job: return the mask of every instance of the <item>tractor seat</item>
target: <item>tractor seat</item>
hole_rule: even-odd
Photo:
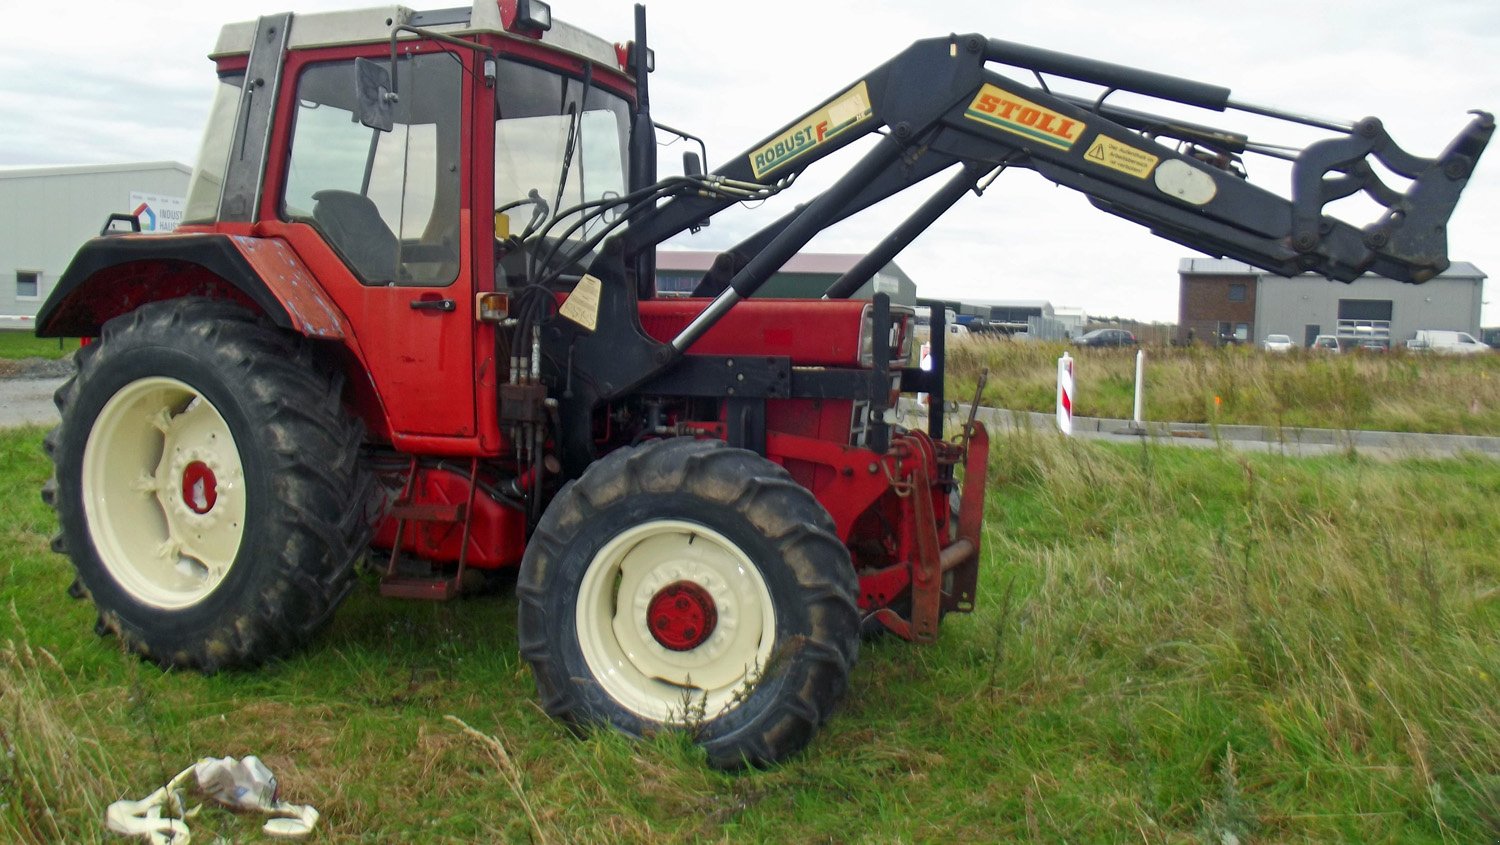
[[[313,219],[329,242],[365,282],[387,282],[396,280],[400,250],[399,240],[384,222],[374,202],[364,195],[348,191],[328,189],[314,193]]]

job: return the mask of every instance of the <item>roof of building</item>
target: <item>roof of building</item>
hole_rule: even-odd
[[[1187,257],[1180,259],[1178,272],[1182,275],[1224,275],[1277,276],[1275,274],[1236,260],[1201,257]],[[1439,277],[1488,278],[1485,273],[1469,262],[1454,261]],[[1318,273],[1302,273],[1303,277],[1320,277]]]
[[[174,161],[157,161],[155,162],[133,162],[109,164],[44,166],[40,167],[0,167],[0,179],[99,174],[175,170],[191,177],[193,171],[190,166]]]
[[[1050,301],[1037,299],[964,299],[963,303],[971,305],[989,307],[1034,308],[1052,308]]]

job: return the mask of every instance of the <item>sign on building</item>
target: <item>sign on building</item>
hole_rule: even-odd
[[[158,232],[165,233],[174,231],[184,216],[185,198],[131,191],[129,197],[129,208],[139,221],[142,232]]]

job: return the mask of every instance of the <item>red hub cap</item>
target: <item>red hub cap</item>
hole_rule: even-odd
[[[678,581],[664,587],[651,599],[648,609],[648,626],[655,640],[664,647],[674,651],[687,651],[698,647],[710,637],[717,623],[717,609],[712,597],[704,587],[690,581]]]
[[[212,470],[202,461],[194,461],[183,470],[181,490],[183,502],[189,509],[198,514],[206,514],[214,507],[217,497],[216,478]]]

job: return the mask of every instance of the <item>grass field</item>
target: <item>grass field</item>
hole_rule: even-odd
[[[1148,348],[1145,413],[1147,420],[1469,434],[1500,435],[1500,353],[1461,357],[1409,354],[1399,349],[1383,354],[1320,355],[1301,351],[1274,355],[1246,346],[1238,347]],[[1050,412],[1054,409],[1057,359],[1066,348],[1075,358],[1076,415],[1130,419],[1133,414],[1135,351],[1130,349],[1078,349],[1050,343],[1023,343],[970,337],[950,347],[949,398],[970,402],[980,367],[992,371],[983,404],[1009,409]]]
[[[920,648],[888,638],[866,643],[846,704],[806,753],[773,771],[728,775],[705,770],[691,745],[673,736],[636,744],[608,734],[577,740],[535,706],[530,674],[516,654],[515,600],[508,594],[439,605],[380,601],[366,582],[309,650],[264,671],[204,677],[146,667],[93,635],[90,606],[66,598],[67,564],[46,549],[54,523],[35,493],[49,471],[33,429],[0,433],[0,735],[0,842],[80,842],[102,839],[102,809],[117,797],[139,797],[200,756],[260,754],[280,777],[287,800],[312,803],[324,814],[314,841],[721,842],[1493,842],[1500,834],[1500,476],[1493,461],[1373,463],[1351,457],[1305,460],[1152,447],[1110,448],[1024,432],[996,442],[979,612],[949,620],[940,643]],[[256,821],[209,809],[193,822],[195,841],[264,841]],[[490,739],[463,732],[450,713]]]
[[[14,330],[0,329],[0,360],[11,360],[34,357],[38,358],[59,359],[79,346],[75,338],[61,340],[54,338],[37,338],[28,330]]]

